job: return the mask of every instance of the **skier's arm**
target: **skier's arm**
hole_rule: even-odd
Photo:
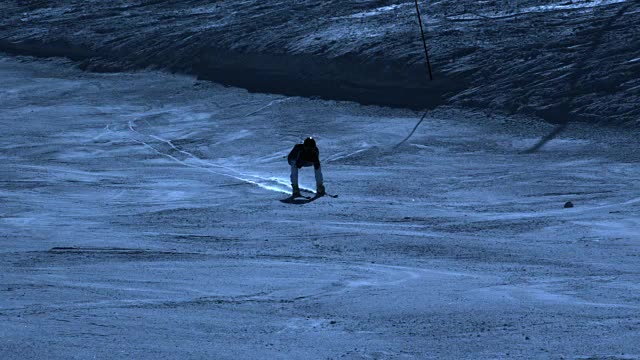
[[[300,155],[300,149],[298,145],[295,145],[290,152],[287,158],[288,158],[288,163],[291,164],[296,164]]]

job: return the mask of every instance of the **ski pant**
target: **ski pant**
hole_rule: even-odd
[[[291,183],[294,187],[298,185],[298,169],[297,165],[294,163],[289,165],[291,165],[291,173],[290,177]],[[321,167],[314,169],[316,182],[316,186],[319,187],[323,185],[323,177],[321,169]],[[303,164],[303,168],[305,166],[313,166],[313,164]]]

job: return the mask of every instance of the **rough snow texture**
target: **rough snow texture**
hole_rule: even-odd
[[[293,1],[257,0],[241,1],[100,1],[74,0],[40,1],[3,1],[0,22],[0,50],[37,55],[59,55],[81,60],[85,69],[106,71],[156,66],[258,91],[356,100],[365,103],[409,106],[419,108],[446,103],[537,115],[547,120],[561,122],[584,120],[615,124],[636,124],[640,115],[640,62],[634,61],[640,52],[640,3],[636,1],[608,0],[570,1],[533,0],[480,2],[451,0],[421,4],[436,81],[427,82],[422,46],[412,1],[321,1],[315,0]]]
[[[187,77],[150,72],[115,74],[85,73],[62,62],[0,58],[0,359],[470,359],[636,359],[640,358],[640,154],[637,150],[637,132],[575,124],[535,154],[521,154],[554,126],[544,123],[440,107],[401,147],[394,147],[415,124],[414,111],[246,92]],[[306,205],[281,204],[287,190],[288,166],[285,158],[292,145],[308,134],[317,136],[328,192],[341,194],[338,199],[323,198]],[[314,186],[313,170],[302,169],[301,186]],[[575,208],[562,208],[570,200]]]

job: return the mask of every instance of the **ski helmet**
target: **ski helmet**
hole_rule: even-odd
[[[313,137],[309,137],[305,139],[303,144],[305,147],[312,148],[316,147],[316,143]]]

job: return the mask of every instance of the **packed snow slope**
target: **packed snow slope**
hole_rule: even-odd
[[[251,93],[188,77],[155,72],[100,74],[84,72],[60,60],[0,58],[0,358],[5,359],[204,359],[638,359],[640,355],[640,154],[637,150],[637,132],[575,124],[535,153],[522,153],[554,127],[547,123],[439,107],[403,146],[395,146],[415,124],[416,112],[350,103]],[[338,199],[322,198],[306,205],[281,203],[289,190],[286,154],[295,143],[310,134],[317,137],[328,191],[340,195]],[[301,185],[313,187],[312,170],[302,169]]]
[[[420,108],[444,104],[462,105],[514,113],[533,114],[554,123],[582,120],[614,124],[637,124],[640,114],[640,2],[623,0],[542,0],[496,1],[446,0],[421,3],[435,81],[427,80],[422,44],[413,1],[409,0],[318,0],[284,1],[269,0],[227,1],[188,0],[183,1],[43,0],[4,0],[0,12],[0,50],[32,55],[63,56],[82,61],[83,68],[104,71],[155,67],[190,74],[255,91],[354,100],[362,103],[406,106]]]

